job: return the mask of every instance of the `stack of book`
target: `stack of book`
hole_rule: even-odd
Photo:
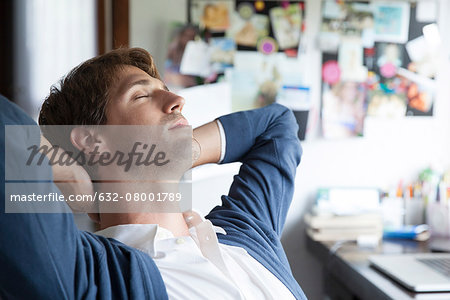
[[[371,214],[348,215],[343,216],[337,215],[315,215],[307,214],[305,217],[305,221],[308,227],[307,229],[307,233],[313,240],[320,241],[327,241],[356,240],[361,236],[372,236],[381,239],[383,235],[383,226],[382,217],[380,214],[370,213]]]

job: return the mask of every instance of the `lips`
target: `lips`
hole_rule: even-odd
[[[187,120],[183,117],[180,118],[174,122],[172,126],[168,129],[170,130],[184,127],[189,126],[189,124]]]

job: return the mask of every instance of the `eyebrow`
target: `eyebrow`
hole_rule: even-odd
[[[128,84],[127,85],[124,90],[127,91],[131,89],[133,87],[137,85],[150,85],[150,80],[146,79],[142,79],[135,81]]]
[[[126,86],[124,90],[127,91],[131,89],[133,87],[137,85],[151,85],[151,81],[147,79],[141,79],[130,83]],[[169,90],[165,84],[163,82],[163,87],[166,91],[170,91]]]

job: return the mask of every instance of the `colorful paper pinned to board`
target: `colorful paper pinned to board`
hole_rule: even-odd
[[[291,4],[283,8],[281,7],[275,7],[270,10],[270,18],[275,37],[279,45],[280,49],[297,48],[300,42],[301,31],[302,23],[302,18],[300,6],[296,4]]]
[[[387,63],[386,63],[380,67],[380,74],[383,76],[387,78],[391,78],[395,76],[396,74],[396,69],[395,65],[389,62]]]
[[[322,77],[325,82],[329,84],[334,84],[340,81],[340,74],[341,74],[339,66],[337,61],[331,60],[333,61],[328,61],[323,64],[322,71]]]
[[[269,35],[269,17],[265,15],[259,14],[253,14],[248,21],[244,19],[237,12],[233,12],[232,17],[232,22],[230,28],[226,32],[226,37],[234,39],[237,45],[245,46],[250,47],[256,47],[258,40]]]
[[[330,87],[324,85],[323,95],[322,118],[322,126],[324,138],[343,138],[363,135],[363,130],[365,114],[365,109],[366,89],[364,84],[355,82],[339,82]]]
[[[248,20],[251,18],[254,12],[253,7],[250,3],[242,3],[238,6],[237,10],[239,14],[243,19]]]
[[[373,2],[375,38],[376,41],[398,43],[406,43],[408,39],[409,26],[410,20],[410,3],[393,1],[391,2],[383,1],[385,2],[378,1]]]
[[[262,11],[265,7],[265,5],[264,1],[255,1],[254,5],[256,10],[258,11]]]
[[[192,19],[193,23],[202,25],[205,28],[211,31],[216,32],[223,32],[229,28],[230,24],[230,20],[231,14],[234,9],[234,5],[233,1],[229,0],[212,1],[210,0],[193,0],[191,6],[190,5]]]
[[[269,37],[264,37],[258,41],[257,47],[258,51],[264,54],[270,54],[274,53],[278,51],[278,45],[276,41],[273,38]]]

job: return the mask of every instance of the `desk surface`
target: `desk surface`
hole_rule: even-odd
[[[320,260],[324,267],[324,277],[325,291],[331,298],[350,299],[356,298],[362,299],[450,299],[450,293],[415,293],[410,291],[375,269],[371,267],[368,261],[369,256],[375,254],[390,254],[413,253],[429,252],[428,243],[424,242],[406,241],[385,241],[375,249],[361,249],[354,243],[347,243],[338,248],[334,253],[329,252],[335,242],[315,242],[307,235],[307,249],[316,257]]]

